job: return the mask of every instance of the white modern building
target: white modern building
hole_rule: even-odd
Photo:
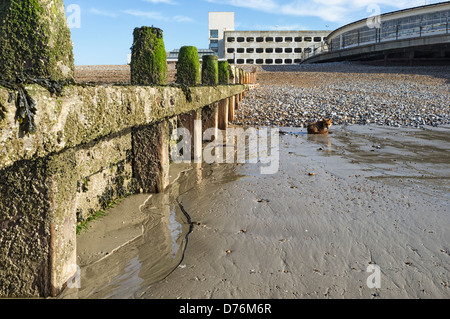
[[[225,48],[224,33],[227,31],[235,31],[235,12],[209,12],[209,49],[213,50],[217,54],[220,60],[225,58]]]
[[[313,46],[324,42],[331,31],[235,31],[235,12],[209,12],[209,49],[215,52],[219,59],[224,59],[233,64],[257,64],[261,65],[276,64],[296,64],[301,62],[304,56]]]
[[[305,54],[312,50],[312,46],[319,45],[324,42],[331,31],[227,31],[225,34],[225,59],[234,64],[250,64],[265,65],[300,64]]]

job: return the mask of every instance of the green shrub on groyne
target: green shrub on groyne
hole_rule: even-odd
[[[201,82],[200,65],[200,61],[198,51],[196,47],[192,46],[184,46],[180,48],[177,65],[177,74],[176,83],[189,86],[195,86]]]
[[[201,59],[203,60],[202,67],[202,84],[212,86],[214,86],[218,84],[219,76],[218,61],[218,57],[215,55],[206,55]]]
[[[220,61],[218,62],[219,76],[219,84],[221,84],[225,85],[229,84],[230,77],[229,64],[227,61]]]
[[[158,28],[144,26],[140,28],[135,28],[133,34],[134,37],[132,49],[132,54],[130,67],[131,71],[131,85],[166,85],[168,82],[168,75],[167,60],[162,30]]]
[[[74,74],[74,66],[73,47],[70,30],[68,26],[63,0],[55,0],[51,2],[47,0],[1,0],[0,5],[0,74],[6,80],[14,80],[18,77],[41,78],[51,78],[56,81],[63,80],[73,80]]]

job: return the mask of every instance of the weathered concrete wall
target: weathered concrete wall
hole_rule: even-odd
[[[19,160],[41,157],[103,137],[122,131],[128,128],[152,123],[197,109],[228,97],[236,95],[245,90],[243,85],[230,86],[200,87],[191,88],[193,99],[191,103],[186,98],[185,94],[180,88],[172,87],[100,86],[93,87],[67,86],[62,97],[52,97],[47,90],[37,85],[31,85],[26,87],[36,101],[38,110],[35,121],[38,128],[36,134],[21,138],[17,133],[19,124],[15,120],[16,105],[14,101],[9,102],[9,90],[0,87],[0,104],[6,109],[5,118],[0,123],[0,169],[7,167]]]
[[[67,86],[62,97],[51,96],[46,89],[31,84],[27,89],[37,104],[36,125],[37,129],[34,135],[19,136],[19,124],[14,120],[16,108],[7,89],[0,87],[0,103],[3,116],[0,122],[0,297],[54,296],[59,293],[76,270],[76,221],[84,219],[96,211],[106,209],[119,198],[137,191],[152,192],[163,191],[167,185],[168,177],[170,130],[181,124],[182,119],[202,119],[202,114],[210,123],[219,118],[217,103],[228,105],[230,98],[243,92],[247,86],[241,85],[190,88],[192,101],[188,101],[182,89],[174,87],[99,86],[95,87]],[[192,123],[184,122],[189,128]]]

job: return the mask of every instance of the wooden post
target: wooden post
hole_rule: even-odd
[[[51,78],[55,80],[74,80],[74,64],[73,47],[70,30],[67,21],[63,0],[43,0],[25,1],[2,1],[0,12],[0,73],[5,79],[14,80],[19,75],[25,75],[34,78]]]
[[[152,125],[142,127],[134,128],[132,132],[133,166],[133,177],[136,181],[137,185],[137,190],[144,193],[159,193],[165,191],[169,184],[169,146],[170,142],[169,125],[169,121],[162,121]]]
[[[202,152],[202,109],[198,110],[195,110],[188,113],[183,114],[179,116],[179,126],[185,128],[190,132],[191,136],[191,159],[197,162],[201,160]]]
[[[230,122],[234,121],[235,115],[235,101],[234,103],[235,97],[230,97],[228,100],[228,121]]]
[[[134,39],[133,41],[131,62],[130,66],[131,72],[131,85],[166,85],[168,82],[168,69],[167,65],[166,54],[163,37],[163,31],[160,29],[152,27],[142,27],[140,28],[135,28],[133,34]]]
[[[219,101],[219,115],[218,128],[221,130],[226,130],[228,127],[228,99],[224,99],[224,100]]]

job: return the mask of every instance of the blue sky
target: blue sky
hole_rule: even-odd
[[[132,44],[132,35],[134,27],[153,26],[161,28],[164,32],[164,36],[166,51],[177,49],[184,45],[193,45],[200,49],[208,49],[208,11],[235,11],[236,30],[333,30],[350,22],[368,17],[377,13],[384,13],[421,5],[442,2],[444,1],[422,0],[64,0],[71,29],[76,65],[122,64],[126,64],[126,56]]]

